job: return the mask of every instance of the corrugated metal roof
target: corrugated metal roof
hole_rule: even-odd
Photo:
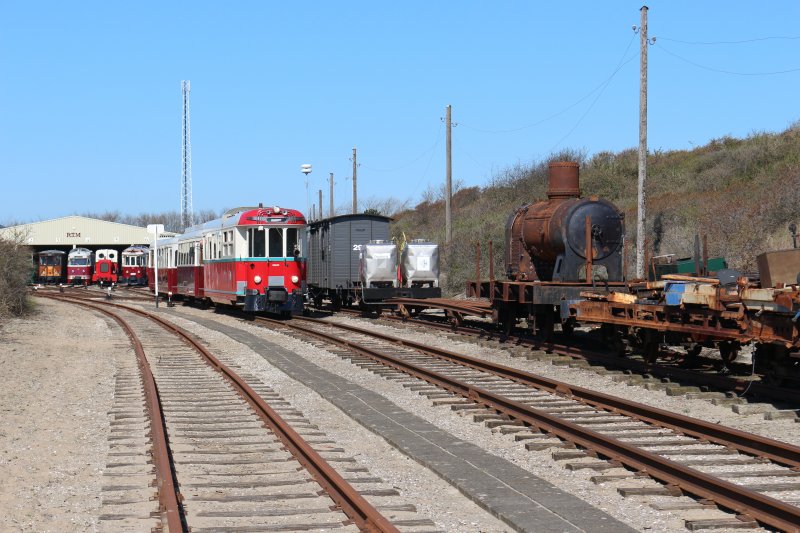
[[[68,216],[55,219],[8,227],[0,229],[0,237],[13,238],[19,234],[27,244],[34,246],[71,246],[75,245],[90,246],[107,245],[111,247],[126,246],[137,244],[144,245],[149,245],[153,237],[146,228],[79,216]],[[173,237],[174,233],[165,232],[160,235]]]

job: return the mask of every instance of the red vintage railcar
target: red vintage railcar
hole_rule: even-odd
[[[230,210],[220,218],[188,229],[185,233],[174,238],[158,240],[156,253],[150,256],[158,259],[160,294],[171,294],[202,301],[239,306],[248,312],[265,311],[282,314],[302,313],[305,284],[305,217],[298,211],[277,206],[260,207],[243,207]]]
[[[124,249],[121,254],[121,270],[119,278],[119,283],[126,283],[130,285],[145,285],[147,282],[147,266],[146,268],[148,247],[139,245],[135,245]]]
[[[176,293],[177,285],[177,277],[176,260],[178,237],[170,237],[168,238],[158,239],[156,245],[150,248],[148,255],[148,285],[151,290],[155,292],[157,287],[159,295],[171,296]]]
[[[202,256],[202,234],[195,229],[188,231],[183,235],[177,245],[176,266],[176,293],[188,299],[204,299],[204,280]]]
[[[67,283],[75,285],[88,285],[91,281],[92,277],[93,255],[92,251],[86,248],[78,248],[69,250],[67,261]]]
[[[119,270],[118,258],[119,256],[118,251],[114,249],[100,249],[95,252],[95,261],[94,272],[92,276],[92,282],[102,285],[110,285],[118,282]]]

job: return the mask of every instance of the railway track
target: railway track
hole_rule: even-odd
[[[553,458],[568,461],[567,468],[597,470],[596,482],[631,480],[632,486],[618,488],[623,495],[692,495],[699,506],[712,503],[734,515],[727,520],[714,519],[714,527],[736,527],[759,524],[784,531],[800,531],[800,506],[772,496],[800,491],[800,448],[769,439],[550,380],[518,370],[349,325],[310,319],[295,319],[289,322],[258,318],[258,322],[288,333],[310,336],[347,349],[336,352],[355,364],[390,379],[407,379],[405,385],[481,422],[511,433],[531,451],[555,447]],[[688,528],[697,529],[712,525],[701,520],[687,521]],[[642,486],[642,475],[657,481],[658,485]]]
[[[776,385],[765,382],[765,376],[754,374],[746,376],[721,374],[712,363],[685,368],[681,356],[670,362],[663,361],[654,363],[634,357],[622,357],[610,351],[589,347],[590,340],[573,339],[570,345],[558,340],[547,341],[520,334],[505,336],[491,324],[481,328],[481,322],[452,320],[448,317],[417,315],[410,316],[382,314],[381,317],[476,338],[500,341],[510,346],[527,348],[534,351],[542,351],[610,369],[625,370],[641,376],[648,376],[652,380],[706,388],[711,390],[786,404],[800,405],[800,388]],[[341,309],[345,313],[351,315],[362,315],[358,310]]]
[[[431,531],[432,521],[416,519],[412,507],[397,504],[395,492],[360,468],[345,453],[271,389],[252,376],[238,376],[233,363],[221,361],[184,330],[144,311],[114,304],[77,301],[55,293],[49,297],[88,307],[112,317],[125,331],[137,351],[138,367],[125,363],[118,370],[108,479],[104,487],[104,508],[109,510],[102,518],[105,531],[141,529],[151,515],[159,517],[164,531],[240,531],[330,529],[348,531]],[[384,508],[392,513],[396,526],[363,497],[362,492],[384,503]],[[155,486],[158,504],[143,511],[141,501],[146,501]],[[155,482],[148,461],[151,453],[155,467]]]

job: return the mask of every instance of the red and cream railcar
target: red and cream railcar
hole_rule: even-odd
[[[126,283],[130,285],[145,285],[147,282],[147,273],[146,268],[148,247],[139,245],[135,245],[124,249],[121,254],[121,270],[119,278],[119,283]]]
[[[202,256],[202,233],[198,230],[204,226],[190,228],[185,234],[181,235],[177,244],[176,267],[176,293],[188,299],[204,299],[204,278]]]
[[[94,272],[92,276],[92,282],[100,284],[100,285],[117,283],[119,270],[118,257],[118,251],[114,249],[100,249],[95,252],[95,263]]]
[[[177,270],[176,266],[177,260],[178,237],[171,237],[158,240],[155,247],[151,247],[148,254],[148,266],[147,270],[148,278],[148,286],[154,292],[157,284],[159,294],[170,296],[176,294],[177,286]],[[157,272],[155,267],[157,260]]]
[[[262,311],[284,314],[302,313],[305,284],[305,218],[299,211],[277,207],[258,207],[254,208],[239,208],[228,211],[220,218],[189,229],[184,235],[158,241],[159,273],[162,269],[176,272],[174,285],[159,285],[159,292],[163,294],[167,292],[201,300],[238,306],[249,312]]]
[[[211,227],[203,233],[204,294],[215,302],[230,303],[242,306],[245,311],[266,311],[284,314],[301,313],[303,309],[303,296],[305,280],[305,218],[299,211],[275,207],[241,208],[229,211],[220,220],[217,228]]]
[[[79,285],[80,284],[87,285],[91,283],[92,277],[93,254],[90,249],[77,247],[69,251],[67,258],[67,284]]]

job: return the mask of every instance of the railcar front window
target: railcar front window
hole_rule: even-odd
[[[267,232],[262,228],[252,228],[249,230],[250,244],[250,257],[266,257],[266,242]]]
[[[283,234],[283,228],[269,228],[269,257],[284,257]]]
[[[297,228],[288,228],[286,231],[286,256],[294,257],[298,257],[301,255],[300,252],[299,242],[298,238],[299,232]]]

